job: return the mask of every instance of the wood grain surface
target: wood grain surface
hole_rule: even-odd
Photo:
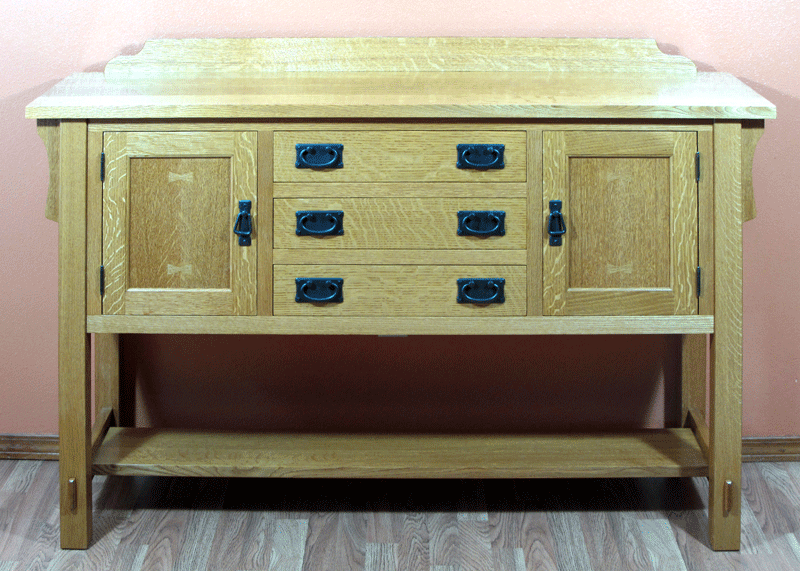
[[[669,334],[709,334],[714,332],[714,316],[638,316],[610,317],[570,316],[555,320],[549,317],[496,317],[484,320],[467,320],[457,317],[320,317],[312,322],[303,317],[226,317],[204,316],[88,316],[87,321],[88,331],[94,333],[169,333],[180,334],[190,331],[196,334],[332,334],[377,335],[403,334],[416,335],[481,335],[485,334],[506,335],[558,335]]]
[[[61,543],[62,547],[85,548],[90,540],[92,527],[91,496],[90,415],[91,407],[90,384],[90,339],[86,329],[86,183],[87,125],[81,121],[62,121],[60,127],[60,156],[59,237],[58,369],[59,407],[59,461],[60,467]]]
[[[709,475],[709,530],[712,544],[717,548],[735,549],[740,535],[740,515],[741,444],[742,370],[742,235],[743,209],[741,177],[741,162],[742,150],[741,125],[737,123],[720,123],[715,125],[714,144],[715,208],[715,266],[716,276],[715,305],[715,331],[711,339],[711,367],[709,427],[710,431],[709,454],[713,466]],[[725,510],[724,491],[728,481],[735,491],[732,510]]]
[[[527,71],[571,71],[665,73],[694,76],[695,65],[685,57],[663,54],[654,40],[640,39],[471,38],[467,37],[412,38],[375,38],[284,38],[149,40],[137,55],[119,56],[106,65],[105,76],[110,79],[147,78],[160,74],[202,76],[215,72],[234,77],[277,72],[374,71],[399,72]]]
[[[350,266],[340,265],[280,265],[274,267],[274,315],[279,316],[370,316],[381,317],[404,316],[430,316],[487,317],[522,316],[526,314],[526,266],[458,266],[412,265],[403,266],[369,265]],[[476,278],[482,279],[501,278],[505,280],[505,303],[479,305],[455,302],[458,294],[457,279]],[[323,304],[296,303],[296,278],[343,278],[343,302]]]
[[[59,147],[60,143],[59,122],[55,120],[39,120],[37,123],[37,131],[45,146],[47,153],[50,178],[45,208],[45,218],[53,221],[58,222],[59,175]]]
[[[551,201],[561,201],[566,232],[562,246],[551,246],[546,231],[542,236],[543,260],[543,312],[548,315],[653,315],[697,313],[696,280],[697,254],[697,187],[694,162],[697,145],[696,135],[690,133],[662,132],[576,132],[545,131],[544,136],[544,176],[541,220],[544,228],[548,227]]]
[[[103,314],[251,315],[256,313],[256,271],[258,242],[255,238],[250,247],[239,247],[232,231],[240,200],[251,200],[254,225],[258,219],[257,188],[257,136],[255,132],[167,133],[121,133],[109,132],[104,135],[104,146],[107,157],[107,177],[104,190],[103,259],[106,275],[106,289],[103,301]]]
[[[522,131],[501,131],[473,129],[468,131],[430,130],[408,131],[372,131],[368,130],[350,131],[325,130],[315,131],[275,131],[275,167],[274,174],[276,182],[401,182],[424,183],[447,182],[471,183],[480,182],[524,182],[526,178],[526,133]],[[458,144],[505,144],[503,169],[457,169],[456,164],[458,157],[457,148]],[[296,168],[296,144],[343,144],[342,168],[316,169]]]
[[[276,249],[297,248],[321,250],[338,249],[435,249],[442,250],[471,249],[475,250],[510,249],[525,250],[527,239],[526,201],[522,199],[504,199],[488,197],[465,199],[438,198],[425,198],[275,199],[274,204],[274,245]],[[297,211],[330,210],[342,211],[344,234],[331,237],[297,236]],[[505,235],[481,237],[458,235],[458,211],[503,211]]]
[[[305,477],[418,478],[535,477],[540,478],[573,477],[694,476],[707,474],[708,466],[690,430],[678,429],[643,431],[630,434],[571,434],[546,436],[340,435],[233,434],[151,429],[112,428],[94,459],[95,474],[249,477]]]

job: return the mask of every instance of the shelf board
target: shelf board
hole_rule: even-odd
[[[584,434],[545,435],[360,435],[212,433],[166,429],[111,428],[94,459],[94,473],[112,475],[159,475],[216,477],[455,478],[524,478],[667,477],[704,476],[708,474],[708,464],[690,429],[662,429],[623,434],[588,435]]]
[[[563,335],[632,334],[709,334],[714,332],[714,316],[561,316],[539,317],[360,317],[320,316],[312,318],[304,317],[256,316],[249,317],[235,316],[227,317],[96,315],[87,317],[87,331],[91,333],[212,334],[283,334],[418,335]]]

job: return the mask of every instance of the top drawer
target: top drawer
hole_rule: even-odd
[[[498,182],[522,182],[526,180],[526,133],[522,131],[326,131],[279,131],[274,134],[274,176],[276,182]],[[464,169],[455,167],[459,154],[457,147],[464,144],[491,145],[504,145],[504,168]],[[298,144],[342,145],[341,157],[343,166],[339,168],[300,168],[296,166]],[[331,153],[331,160],[339,157]],[[478,163],[485,159],[479,157]]]

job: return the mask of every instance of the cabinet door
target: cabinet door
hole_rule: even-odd
[[[111,132],[104,134],[105,172],[104,190],[103,251],[105,274],[104,314],[152,315],[251,315],[256,313],[256,250],[258,242],[254,231],[250,246],[242,245],[233,230],[240,210],[239,201],[251,201],[251,220],[255,229],[257,220],[256,189],[256,132]]]
[[[543,211],[543,311],[545,315],[673,315],[697,313],[696,283],[698,218],[695,161],[697,146],[695,133],[642,131],[600,132],[564,131],[544,133]],[[565,231],[561,245],[552,245],[548,234],[551,209],[550,201],[561,201]]]

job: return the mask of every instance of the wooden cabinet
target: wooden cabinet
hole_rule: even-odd
[[[232,230],[238,217],[240,200],[250,202],[249,217],[257,217],[256,184],[256,133],[250,132],[103,132],[103,279],[102,312],[107,315],[252,315],[256,312],[257,238],[242,246]]]
[[[550,224],[550,201],[561,201],[565,228],[562,245],[553,245],[548,235],[544,241],[543,284],[543,306],[545,315],[689,315],[698,313],[698,208],[697,133],[643,130],[614,132],[552,131],[544,133],[543,214],[546,226]]]
[[[93,474],[207,476],[484,478],[708,476],[710,546],[738,550],[740,533],[742,301],[742,221],[753,208],[748,168],[765,119],[775,116],[774,106],[728,74],[698,73],[690,60],[660,53],[654,42],[642,40],[390,38],[336,39],[162,40],[148,43],[140,54],[110,61],[104,72],[74,75],[27,107],[50,153],[51,180],[48,211],[59,221],[59,351],[61,544],[84,549],[92,539],[91,480]],[[625,434],[431,435],[218,434],[120,425],[119,334],[236,334],[479,335],[640,334],[682,336],[681,424]],[[90,409],[90,333],[95,339],[96,415]]]

